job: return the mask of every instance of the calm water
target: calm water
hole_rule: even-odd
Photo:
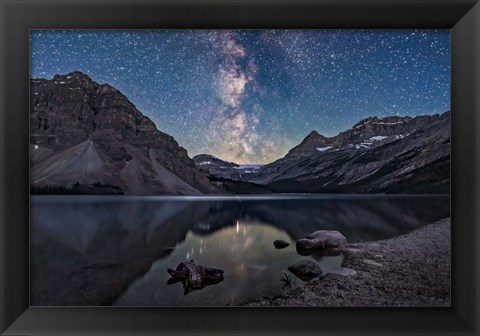
[[[341,265],[343,256],[300,256],[295,249],[295,241],[316,230],[331,229],[341,231],[350,242],[372,241],[398,236],[428,223],[449,216],[449,196],[376,196],[329,195],[313,197],[306,196],[246,197],[135,197],[111,196],[34,196],[31,200],[31,305],[104,305],[145,306],[228,305],[279,293],[285,289],[281,278],[284,271],[293,279],[292,287],[305,284],[287,271],[288,266],[303,259],[309,259],[318,263],[324,272]],[[184,295],[181,283],[167,285],[167,268],[175,268],[181,262],[193,259],[199,265],[221,269],[225,272],[223,282]],[[292,245],[278,251],[272,244],[275,239],[283,239]]]

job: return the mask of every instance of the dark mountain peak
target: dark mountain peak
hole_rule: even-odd
[[[310,132],[305,139],[310,139],[312,140],[317,139],[323,139],[321,140],[327,139],[326,137],[318,133],[318,132],[314,130]]]
[[[323,148],[330,145],[331,142],[330,139],[320,134],[314,130],[305,137],[300,144],[293,148],[288,152],[287,156],[293,156],[297,157],[300,156],[309,155],[313,151],[317,151],[317,148]]]
[[[207,166],[214,165],[224,167],[239,167],[239,165],[233,162],[229,162],[209,154],[201,154],[194,156],[192,159],[198,167],[199,166]]]
[[[352,128],[357,128],[364,125],[368,123],[377,122],[378,122],[379,118],[375,116],[370,116],[366,118],[361,120],[355,124]]]
[[[92,80],[88,75],[83,73],[79,71],[75,71],[67,74],[55,74],[51,80],[42,79],[42,81],[48,85],[54,85],[66,87],[71,88],[77,88],[90,90],[94,90],[100,85]]]
[[[324,142],[329,140],[329,138],[323,135],[318,133],[317,131],[313,130],[306,136],[302,142],[312,142],[310,141],[317,142]]]
[[[353,146],[356,144],[366,146],[362,141],[379,141],[387,138],[391,140],[396,138],[396,136],[404,136],[411,133],[440,118],[440,115],[425,115],[416,117],[404,116],[388,116],[384,117],[370,116],[359,121],[351,128],[342,132],[335,136],[329,138],[322,135],[315,131],[310,132],[302,141],[300,144],[290,150],[286,157],[296,157],[309,156],[320,152],[324,152],[334,147]],[[448,118],[450,114],[446,113],[442,118]]]
[[[209,154],[200,154],[195,156],[192,158],[203,159],[210,159],[214,158],[216,159],[218,158],[213,155]]]
[[[317,131],[313,130],[302,140],[301,144],[313,143],[317,143],[321,142],[322,143],[329,140],[328,139],[328,138],[318,133]]]
[[[412,117],[406,116],[407,117],[393,116],[382,117],[374,116],[370,116],[366,118],[361,120],[355,124],[352,128],[359,128],[366,125],[371,124],[375,125],[376,124],[396,124],[405,122],[412,119]]]
[[[56,96],[43,101],[42,103],[52,105],[56,108],[60,108],[56,100],[61,99],[65,104],[70,104],[75,105],[81,100],[90,107],[96,115],[101,109],[113,112],[132,116],[134,121],[138,123],[140,119],[147,118],[138,111],[133,103],[120,91],[108,83],[100,84],[96,82],[88,75],[79,71],[74,71],[67,74],[57,74],[53,76],[51,80],[45,79],[31,79],[31,85],[36,96],[34,100],[38,101],[38,98],[47,98],[44,94],[52,91],[52,89],[56,90]]]
[[[88,75],[80,71],[76,70],[74,71],[73,71],[67,74],[66,76],[70,76],[78,77],[78,76],[82,77],[86,77],[91,78]],[[64,76],[66,75],[56,75],[59,76]]]
[[[99,84],[83,73],[77,71],[64,75],[55,75],[51,80],[31,79],[31,108],[30,113],[31,123],[31,143],[50,152],[52,159],[45,157],[40,166],[34,166],[33,183],[57,185],[72,185],[76,183],[100,183],[113,185],[134,194],[155,193],[197,193],[211,188],[207,178],[197,169],[184,148],[180,147],[173,137],[158,130],[155,124],[138,110],[124,94],[109,84]],[[59,165],[66,164],[74,166],[79,158],[87,163],[82,163],[77,174],[68,175]]]
[[[71,72],[66,75],[57,75],[55,76],[66,77],[76,79],[83,79],[93,81],[88,75],[82,72],[78,71],[75,71]]]

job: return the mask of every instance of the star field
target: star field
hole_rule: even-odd
[[[181,146],[187,149],[190,157],[199,154],[212,154],[226,160],[242,163],[268,163],[283,156],[314,129],[326,136],[332,136],[351,127],[360,119],[370,116],[406,115],[410,116],[440,113],[450,110],[450,34],[448,30],[172,30],[37,30],[31,32],[30,48],[31,52],[30,72],[32,77],[52,78],[56,74],[64,74],[77,70],[87,74],[98,83],[109,83],[125,94],[140,111],[154,121],[160,130],[173,136]]]

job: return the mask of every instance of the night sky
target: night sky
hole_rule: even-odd
[[[205,153],[240,163],[268,163],[283,156],[313,130],[328,137],[352,127],[360,119],[370,116],[406,115],[410,116],[441,113],[450,109],[450,35],[448,30],[265,30],[251,31],[189,30],[84,31],[31,31],[31,77],[51,79],[56,74],[65,74],[77,70],[87,74],[97,83],[109,83],[125,94],[140,111],[154,121],[160,130],[173,136],[182,147],[186,148],[190,156]]]

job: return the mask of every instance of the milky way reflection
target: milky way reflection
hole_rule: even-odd
[[[319,229],[332,229],[341,231],[350,242],[370,241],[394,237],[436,220],[449,216],[449,197],[413,196],[386,196],[366,197],[337,195],[312,198],[241,198],[210,201],[208,197],[203,200],[189,201],[181,197],[164,200],[148,197],[108,197],[72,196],[53,197],[45,196],[31,197],[31,305],[226,305],[281,292],[283,284],[279,279],[290,264],[305,258],[315,261],[325,270],[340,264],[343,256],[301,256],[296,253],[294,246],[297,239]],[[225,270],[225,279],[220,283],[184,296],[180,284],[167,286],[167,268],[175,268],[179,263],[191,259],[206,266]],[[292,244],[285,249],[277,251],[273,245],[274,239],[283,239]],[[297,278],[295,286],[304,284]]]

